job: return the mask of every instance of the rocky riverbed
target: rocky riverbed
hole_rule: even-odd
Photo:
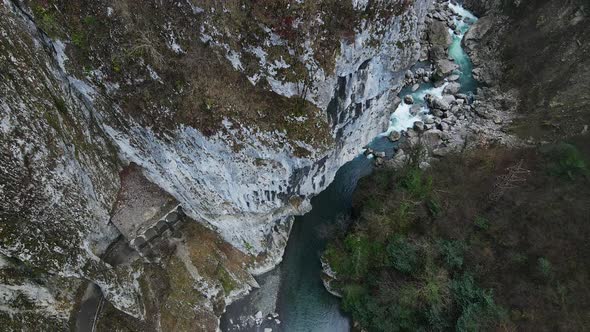
[[[489,31],[489,20],[485,18],[480,20],[462,7],[447,1],[436,2],[426,21],[428,29],[425,35],[423,56],[428,58],[427,64],[406,72],[404,89],[398,100],[399,106],[392,116],[392,123],[386,134],[390,141],[401,143],[395,155],[388,163],[400,164],[405,158],[404,150],[421,143],[429,152],[428,158],[436,158],[448,153],[466,149],[496,145],[512,146],[522,143],[508,132],[518,108],[518,97],[516,91],[503,92],[499,88],[496,81],[498,64],[489,53],[484,56],[491,61],[483,61],[481,57],[486,47],[480,46],[479,42],[483,34]],[[375,164],[381,167],[385,162],[379,152],[367,150],[366,154],[374,156]]]

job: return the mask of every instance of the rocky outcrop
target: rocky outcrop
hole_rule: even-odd
[[[359,148],[383,130],[405,71],[420,55],[419,37],[430,0],[387,4],[383,7],[365,8],[360,2],[338,14],[322,8],[299,6],[300,13],[284,9],[260,13],[253,4],[244,9],[235,1],[211,4],[212,8],[201,8],[192,2],[140,5],[132,1],[109,2],[97,1],[83,8],[68,4],[52,5],[44,1],[3,1],[0,5],[0,60],[7,65],[0,68],[0,140],[2,144],[1,231],[2,274],[19,276],[0,286],[5,298],[36,300],[32,293],[44,294],[43,301],[15,303],[14,312],[1,316],[14,329],[29,329],[39,317],[47,317],[43,323],[67,326],[67,317],[74,308],[76,288],[85,288],[85,279],[98,285],[115,312],[122,311],[128,321],[169,324],[186,311],[190,327],[190,308],[199,307],[209,328],[225,305],[255,285],[249,274],[267,271],[281,259],[293,215],[307,212],[310,198],[328,186],[340,166],[357,155]],[[122,184],[118,173],[130,163],[136,164],[145,180],[164,191],[152,197],[155,210],[178,201],[188,218],[199,222],[203,231],[184,221],[176,238],[155,242],[153,265],[141,259],[114,266],[101,258],[120,233],[138,239],[161,222],[159,212],[136,219],[134,210],[114,211]],[[176,299],[186,304],[176,313],[167,310]],[[330,21],[331,16],[354,18],[354,22]],[[40,274],[33,280],[23,272],[32,269]],[[160,323],[150,320],[168,308]],[[317,10],[320,16],[303,16],[307,10]],[[326,31],[336,39],[320,38]]]
[[[588,51],[590,37],[586,28],[588,19],[586,4],[581,1],[573,1],[563,5],[550,1],[465,1],[466,6],[485,14],[465,37],[464,44],[469,51],[475,66],[474,73],[479,80],[500,90],[499,95],[507,93],[513,95],[519,100],[518,113],[523,115],[522,121],[518,121],[519,134],[539,140],[549,140],[580,133],[590,120],[590,114],[586,112],[589,101],[585,92],[589,86],[588,74],[590,66],[585,55]]]
[[[271,236],[276,223],[284,223],[289,215],[305,213],[309,208],[308,199],[319,192],[331,182],[337,169],[357,154],[359,144],[369,142],[386,124],[386,110],[401,82],[400,73],[416,60],[419,49],[418,38],[421,21],[428,3],[420,0],[406,12],[384,26],[385,30],[374,47],[368,42],[375,39],[374,31],[384,28],[367,21],[363,29],[357,32],[353,43],[343,42],[332,73],[324,71],[313,60],[305,65],[318,68],[309,84],[309,92],[305,97],[321,109],[327,110],[332,142],[320,147],[314,147],[308,142],[287,139],[281,131],[262,131],[247,127],[228,118],[223,120],[224,131],[209,138],[191,127],[183,127],[176,130],[169,139],[162,139],[149,129],[135,126],[123,130],[107,126],[107,131],[121,149],[123,157],[142,166],[149,178],[169,192],[185,206],[187,213],[195,218],[206,221],[233,245],[244,250],[248,247],[256,254],[265,254],[270,258],[268,267],[261,267],[261,271],[275,264],[281,257],[281,248],[268,248],[266,238]],[[267,72],[266,77],[274,91],[287,97],[293,96],[292,83],[269,77]],[[304,157],[295,155],[298,150],[306,151]],[[231,145],[237,141],[241,147],[237,150]],[[241,60],[246,54],[235,54]],[[263,63],[262,68],[271,64]],[[400,45],[399,40],[407,41]]]
[[[105,297],[125,313],[142,318],[143,310],[137,299],[137,278],[142,269],[132,267],[121,269],[116,268],[98,258],[120,233],[109,221],[109,214],[119,186],[118,171],[119,165],[114,146],[102,130],[82,91],[87,85],[78,80],[70,79],[57,69],[59,58],[55,59],[49,42],[14,4],[6,1],[0,5],[0,30],[3,37],[0,47],[0,61],[4,64],[0,73],[0,122],[1,170],[0,205],[0,252],[5,262],[0,268],[3,282],[0,288],[3,299],[3,306],[0,318],[5,330],[64,329],[76,302],[76,290],[89,279],[100,286]]]
[[[447,57],[447,49],[451,42],[451,37],[448,31],[448,27],[444,22],[437,20],[431,20],[429,24],[428,30],[428,40],[431,45],[429,57],[434,61],[448,58]]]

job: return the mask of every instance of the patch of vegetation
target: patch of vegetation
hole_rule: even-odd
[[[347,233],[336,238],[328,244],[324,257],[338,278],[332,285],[343,294],[342,306],[363,329],[370,331],[427,331],[447,330],[470,331],[509,330],[581,330],[590,323],[584,308],[590,301],[588,292],[590,268],[583,264],[590,247],[586,240],[590,233],[587,217],[590,213],[590,194],[583,147],[589,142],[588,138],[565,145],[561,144],[537,149],[509,150],[496,149],[476,151],[444,158],[425,171],[418,168],[412,160],[403,170],[382,169],[361,180],[353,201],[354,220]],[[501,191],[500,198],[492,200],[490,194],[506,183],[506,175],[515,165],[529,171],[523,181],[512,183]]]
[[[566,177],[572,180],[579,176],[588,176],[588,171],[587,164],[579,150],[571,144],[562,143],[557,145],[552,145],[542,150],[548,158],[547,167],[548,172],[553,175]]]
[[[478,227],[484,230],[487,230],[489,227],[489,221],[484,217],[478,215],[478,216],[475,217],[474,224]]]
[[[57,13],[55,11],[53,6],[49,3],[47,3],[34,5],[32,8],[33,13],[37,19],[37,23],[41,29],[47,33],[50,37],[54,37],[58,36],[61,32],[60,27],[58,21],[56,17]]]
[[[228,295],[237,287],[236,283],[229,273],[221,266],[219,266],[217,275],[225,294]]]

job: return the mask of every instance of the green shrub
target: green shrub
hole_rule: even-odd
[[[40,28],[51,37],[55,37],[59,32],[59,26],[56,19],[54,14],[51,10],[50,6],[45,7],[38,5],[32,8],[34,14],[38,24]]]
[[[400,185],[407,191],[416,199],[423,199],[429,196],[432,190],[432,179],[430,176],[426,176],[422,170],[418,168],[411,168],[406,170],[404,175],[400,178]]]
[[[549,160],[547,167],[551,175],[560,176],[567,176],[568,178],[573,180],[577,175],[587,175],[588,171],[586,163],[578,149],[573,145],[565,143],[563,143],[546,148],[544,152],[548,156]]]
[[[400,236],[396,236],[386,247],[388,262],[394,268],[403,273],[411,273],[415,271],[417,267],[418,263],[418,255],[417,250],[414,245],[410,243],[404,238]]]
[[[537,269],[541,275],[545,278],[550,278],[552,273],[552,265],[549,260],[543,257],[540,257],[537,261]]]
[[[442,207],[438,200],[434,199],[429,199],[427,200],[426,201],[426,205],[431,216],[436,217],[437,217],[441,214],[442,210]]]
[[[374,211],[378,213],[382,211],[384,206],[383,201],[380,197],[368,197],[366,201],[364,203],[362,207],[368,211]]]
[[[337,247],[334,243],[330,243],[325,251],[323,256],[324,258],[330,266],[330,267],[337,275],[341,277],[345,277],[349,274],[348,259],[347,252]]]
[[[436,273],[426,273],[428,274],[420,279],[424,280],[422,285],[421,292],[422,298],[426,304],[430,307],[442,308],[447,306],[450,301],[450,295],[449,297],[450,289],[449,280],[446,275],[446,271],[441,269],[433,271]]]
[[[370,323],[372,318],[372,314],[368,308],[368,302],[371,298],[367,295],[367,291],[362,285],[356,284],[349,284],[342,288],[343,297],[342,302],[342,308],[346,311],[351,313],[354,319],[358,321],[362,324],[366,326]]]
[[[424,315],[425,319],[430,327],[432,331],[444,331],[449,329],[450,325],[449,320],[448,313],[438,306],[431,306],[424,310]]]
[[[467,274],[463,274],[462,276],[456,279],[451,282],[451,288],[455,302],[460,306],[460,314],[456,324],[456,331],[479,331],[499,320],[504,319],[506,314],[503,308],[495,304],[491,290],[485,290],[479,287],[471,275]]]
[[[449,268],[455,269],[461,268],[463,264],[463,256],[465,245],[462,241],[452,241],[444,240],[439,242],[439,249],[444,261]]]
[[[476,216],[474,222],[475,225],[479,228],[483,230],[488,230],[489,228],[489,223],[487,218],[480,216]]]
[[[231,276],[225,268],[219,267],[217,273],[217,277],[220,282],[225,294],[227,295],[231,293],[231,291],[235,289],[237,285],[233,278]]]
[[[348,274],[354,278],[362,278],[368,272],[370,260],[372,243],[366,235],[354,233],[347,236],[344,243],[347,250],[350,264]]]
[[[81,49],[86,49],[87,43],[87,39],[86,34],[82,31],[76,31],[72,33],[71,38],[72,44],[73,44]]]
[[[484,291],[476,285],[474,278],[469,274],[463,274],[463,275],[451,281],[451,288],[454,298],[456,302],[462,309],[466,309],[472,304],[478,302],[484,298]]]
[[[402,233],[406,233],[411,225],[413,220],[412,216],[414,213],[414,205],[410,202],[404,201],[400,202],[390,220],[390,225],[394,231]]]
[[[420,296],[420,291],[414,284],[410,283],[406,283],[401,285],[395,296],[398,304],[402,306],[407,307],[417,308],[419,304]]]

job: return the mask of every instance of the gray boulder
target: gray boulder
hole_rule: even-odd
[[[433,108],[432,113],[435,117],[440,118],[444,116],[444,112],[438,109],[434,109]]]
[[[441,110],[446,111],[450,109],[450,104],[447,100],[439,98],[433,98],[431,102],[431,106],[432,108]]]
[[[461,86],[459,83],[455,82],[452,82],[446,85],[443,91],[443,94],[449,94],[453,95],[459,92]]]
[[[460,77],[460,75],[456,74],[454,74],[450,76],[446,79],[450,82],[457,81]]]
[[[458,99],[462,99],[467,100],[468,98],[468,96],[466,94],[458,93],[454,95],[456,96],[455,97]]]
[[[452,40],[450,35],[449,35],[447,26],[443,22],[436,20],[432,20],[428,25],[427,34],[428,40],[432,46],[431,45],[429,55],[431,60],[435,61],[439,59],[444,59],[447,55],[447,47],[451,44]]]
[[[404,101],[405,103],[410,105],[414,103],[414,100],[412,96],[411,95],[407,95],[404,97]]]
[[[383,151],[375,151],[374,154],[374,156],[380,158],[384,158],[386,155],[387,154]]]
[[[424,123],[421,121],[415,121],[413,124],[413,129],[418,132],[420,132],[424,131]]]
[[[450,104],[454,104],[456,99],[455,98],[453,95],[444,95],[442,99],[444,100],[442,101],[444,101],[450,105]]]
[[[477,45],[478,43],[486,34],[494,32],[493,27],[494,23],[494,19],[493,15],[480,18],[476,23],[474,23],[465,35],[462,41],[462,45],[468,52],[473,50]]]
[[[400,132],[396,131],[392,131],[388,136],[388,138],[391,142],[395,142],[399,140],[401,137],[401,136]]]
[[[375,166],[379,167],[383,165],[384,161],[383,158],[379,157],[376,157],[374,162]]]
[[[451,61],[447,59],[441,59],[436,61],[435,66],[435,73],[438,78],[443,78],[447,76],[453,72],[453,71],[458,69],[458,65],[452,61]]]
[[[422,134],[421,141],[423,145],[427,148],[432,150],[433,149],[439,146],[443,141],[443,137],[445,137],[445,134],[441,131],[436,129],[432,129],[427,131]]]

